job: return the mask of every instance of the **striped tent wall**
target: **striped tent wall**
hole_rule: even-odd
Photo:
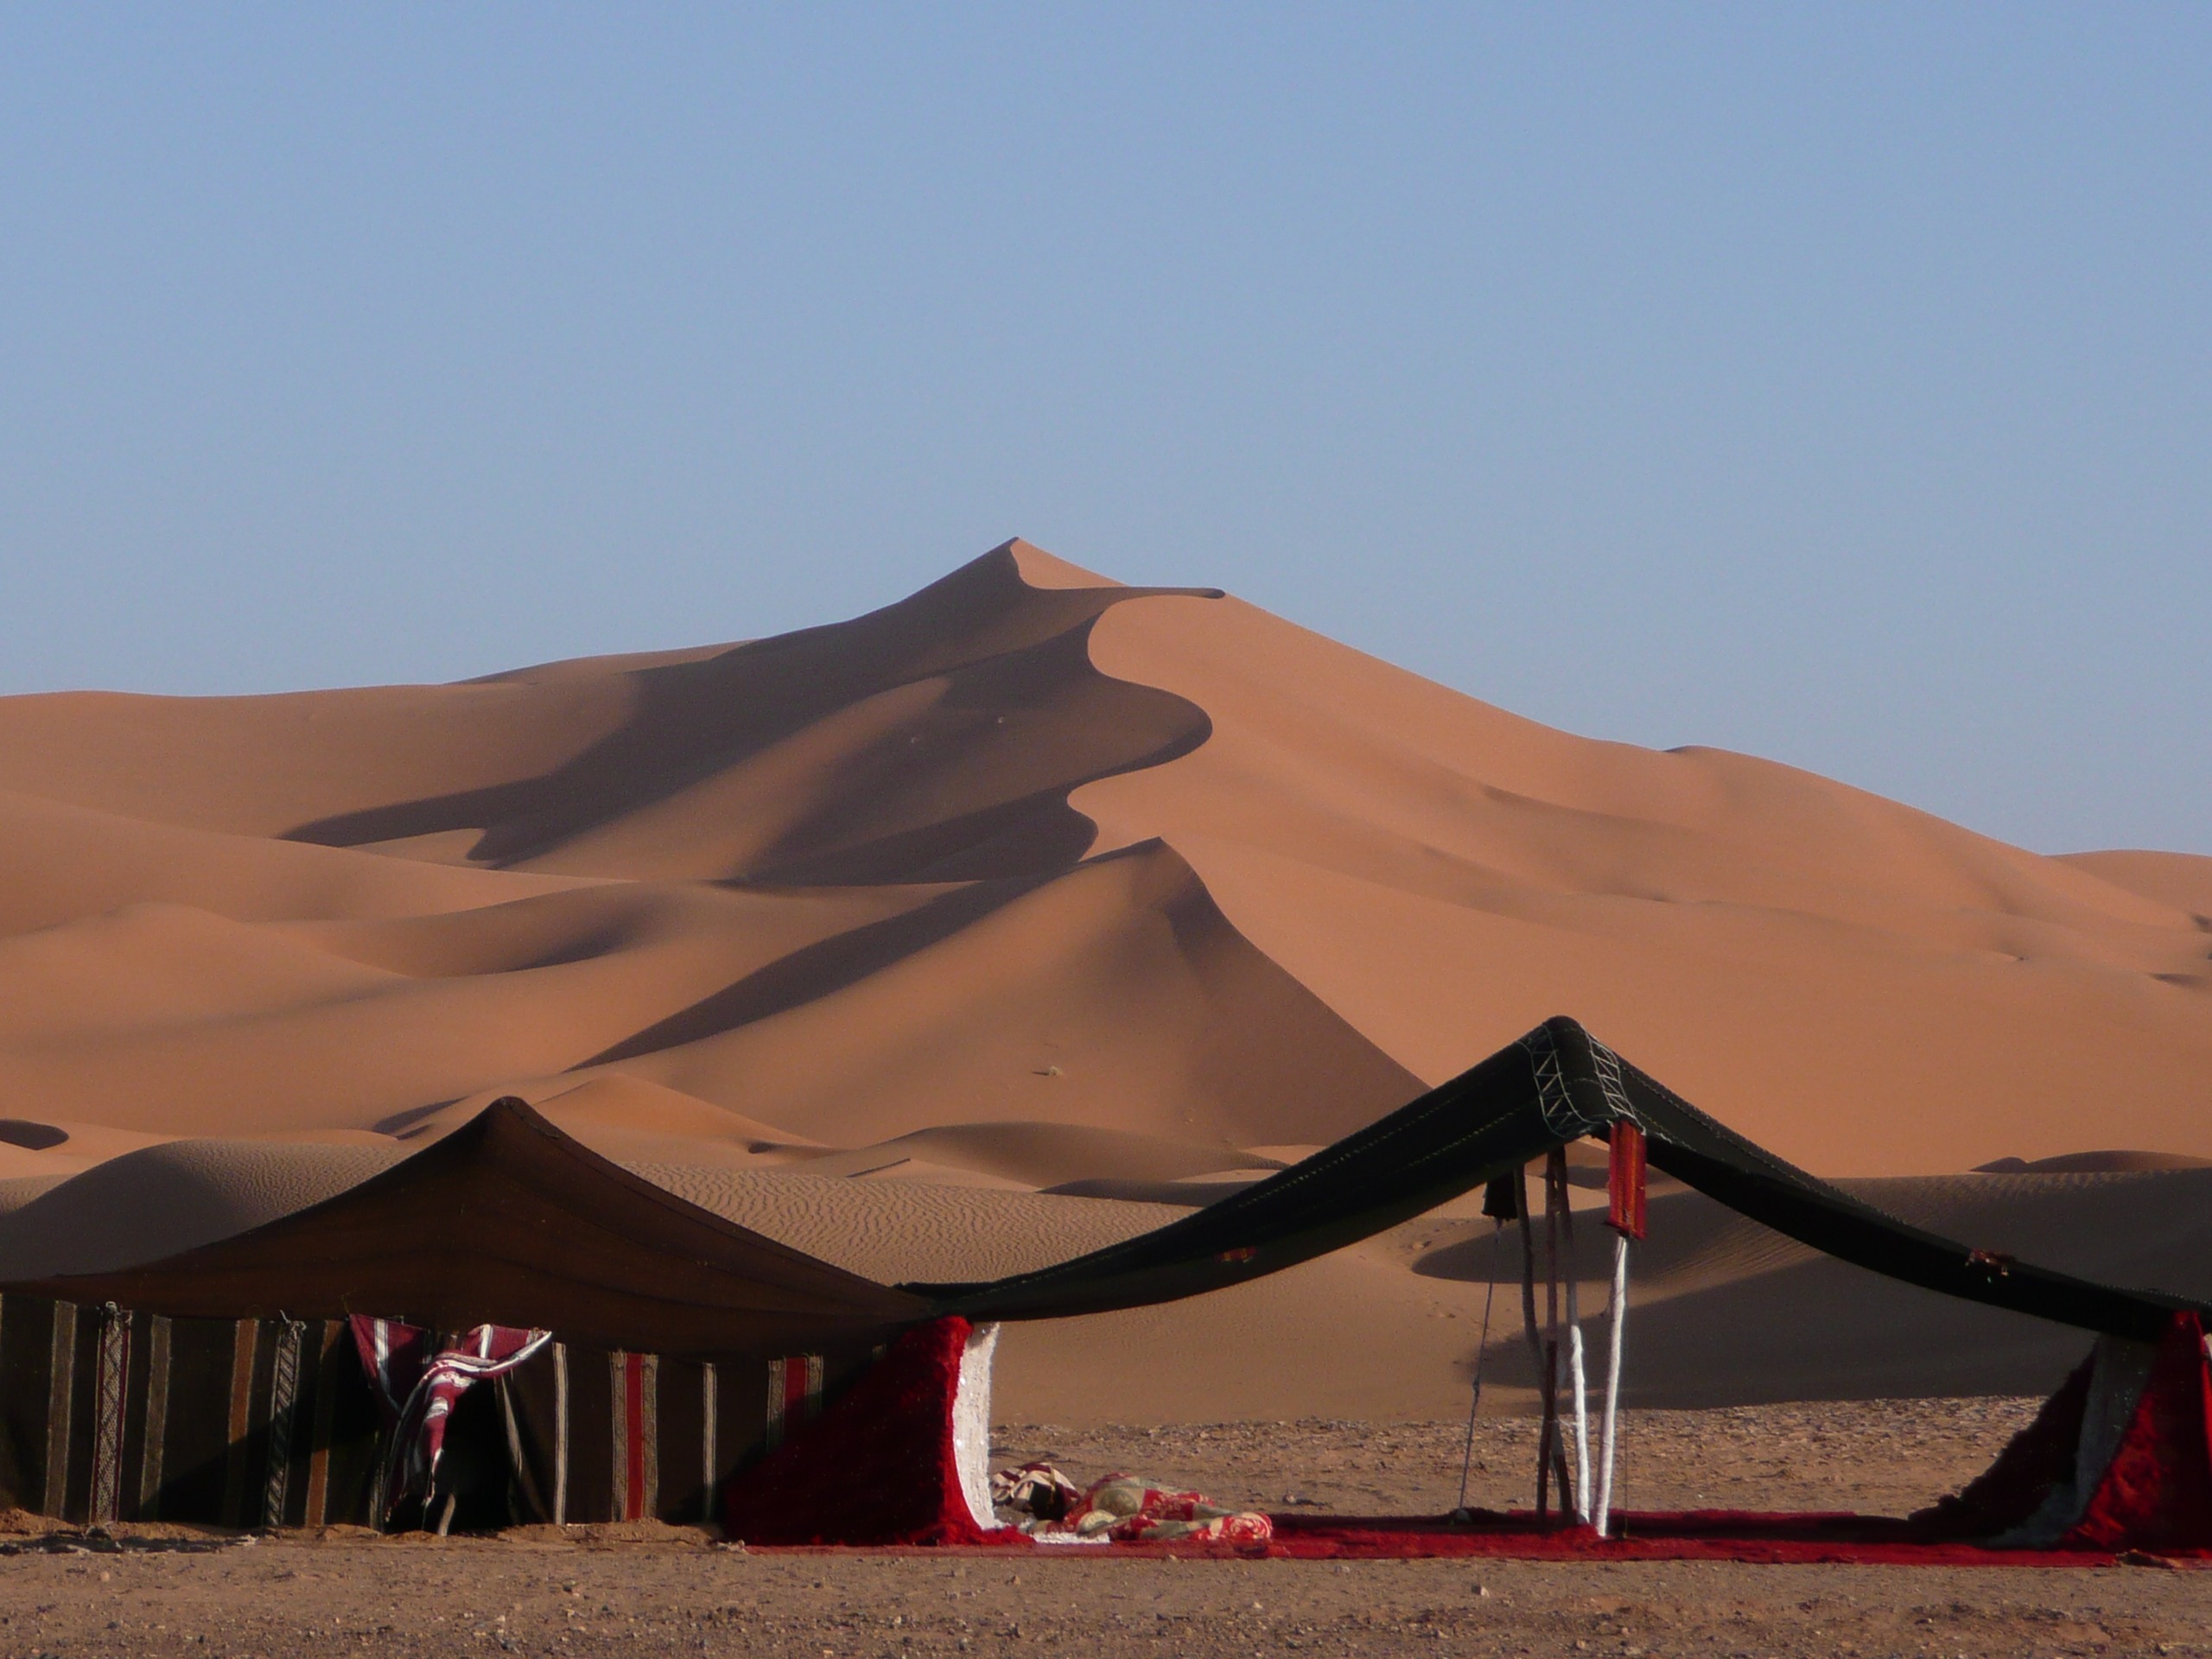
[[[709,1524],[718,1518],[718,1493],[728,1478],[772,1449],[789,1429],[820,1410],[823,1402],[873,1363],[877,1349],[772,1357],[729,1357],[710,1362],[632,1351],[580,1348],[556,1342],[501,1381],[509,1465],[528,1477],[517,1482],[516,1518],[562,1523],[655,1519],[678,1524]]]
[[[11,1294],[0,1295],[0,1503],[74,1524],[162,1521],[247,1529],[378,1523],[390,1440],[346,1320],[181,1319]],[[450,1421],[442,1474],[478,1484],[465,1524],[576,1523],[656,1519],[685,1525],[713,1522],[722,1484],[774,1446],[870,1363],[880,1350],[702,1360],[556,1342],[508,1375],[468,1391]],[[428,1513],[391,1516],[393,1526],[428,1524]]]
[[[9,1294],[0,1296],[0,1493],[16,1507],[75,1523],[167,1521],[235,1527],[365,1523],[372,1510],[380,1426],[343,1321],[186,1319]]]

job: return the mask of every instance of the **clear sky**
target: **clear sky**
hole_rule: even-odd
[[[2043,850],[2135,844],[2212,852],[2212,6],[10,6],[0,11],[0,688],[230,692],[466,676],[555,657],[757,636],[884,603],[1014,533],[1124,580],[1214,584],[1478,696],[1590,734],[1741,748],[1826,772]]]

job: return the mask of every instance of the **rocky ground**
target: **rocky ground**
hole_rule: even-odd
[[[2212,1653],[2212,1573],[2150,1566],[2106,1569],[1783,1567],[1712,1563],[1316,1562],[1113,1559],[1106,1551],[1044,1556],[748,1553],[694,1531],[649,1526],[524,1530],[485,1538],[378,1537],[359,1532],[241,1538],[164,1528],[115,1541],[22,1529],[0,1559],[0,1654],[248,1656],[757,1654],[828,1658],[1053,1649],[1221,1656],[1300,1651],[1357,1655],[1961,1655]],[[1638,1506],[1694,1502],[1895,1510],[1916,1506],[1978,1469],[2032,1402],[1952,1401],[1635,1414],[1624,1438],[1623,1498]],[[1433,1510],[1456,1497],[1465,1426],[1330,1424],[1230,1424],[1129,1432],[1002,1426],[996,1436],[1004,1458],[1052,1454],[1079,1477],[1124,1467],[1242,1503]],[[1512,1419],[1478,1426],[1474,1499],[1518,1499],[1533,1442],[1531,1424]]]
[[[1701,1411],[1637,1411],[1623,1415],[1614,1501],[1626,1509],[1735,1508],[1905,1514],[1968,1482],[2035,1414],[2039,1399],[1974,1398],[1782,1404]],[[1142,1475],[1162,1485],[1198,1489],[1221,1503],[1270,1510],[1306,1506],[1347,1514],[1438,1514],[1457,1506],[1463,1462],[1467,1465],[1467,1503],[1497,1509],[1532,1503],[1537,1421],[1527,1416],[1478,1420],[1469,1459],[1465,1421],[1423,1423],[1313,1421],[1071,1429],[1046,1425],[998,1426],[993,1437],[995,1463],[1052,1460],[1081,1483],[1116,1470]]]

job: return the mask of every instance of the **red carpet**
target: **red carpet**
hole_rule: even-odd
[[[1440,1518],[1274,1516],[1275,1537],[1265,1546],[1242,1547],[1185,1543],[1031,1547],[1036,1553],[1085,1559],[1261,1559],[1391,1560],[1449,1558],[1577,1560],[1722,1560],[1765,1563],[1955,1567],[2108,1567],[2126,1561],[2188,1567],[2212,1567],[2212,1550],[2181,1549],[2150,1554],[2092,1549],[1998,1549],[1925,1538],[1906,1520],[1836,1513],[1767,1514],[1722,1511],[1622,1512],[1616,1516],[1620,1535],[1600,1541],[1588,1528],[1539,1527],[1528,1514],[1485,1515],[1462,1525]],[[1001,1533],[985,1548],[1001,1556],[1009,1541]],[[942,1547],[915,1553],[942,1554]]]

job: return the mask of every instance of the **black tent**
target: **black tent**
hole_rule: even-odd
[[[1783,1161],[1729,1130],[1605,1046],[1569,1018],[1554,1018],[1461,1075],[1294,1166],[1157,1230],[1041,1270],[982,1284],[911,1284],[901,1287],[946,1311],[980,1319],[1056,1318],[1159,1302],[1209,1291],[1277,1271],[1382,1231],[1584,1137],[1606,1138],[1624,1121],[1643,1131],[1652,1165],[1732,1210],[1821,1252],[1906,1283],[2095,1332],[2155,1341],[2176,1311],[2212,1312],[2180,1296],[2097,1285],[1916,1229]]]

